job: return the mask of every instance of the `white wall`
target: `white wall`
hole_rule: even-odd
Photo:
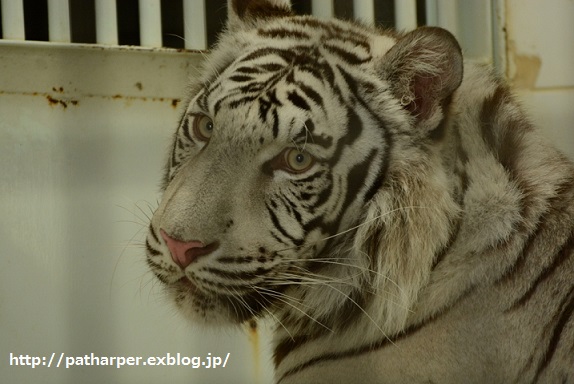
[[[574,158],[574,0],[506,0],[506,28],[507,76],[518,89],[525,106],[531,113],[534,121],[552,140],[562,150]]]

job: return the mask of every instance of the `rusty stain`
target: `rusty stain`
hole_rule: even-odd
[[[64,88],[60,86],[61,87],[52,87],[52,89],[53,91],[58,93],[62,93],[64,92]]]
[[[47,95],[46,98],[50,104],[50,105],[54,106],[55,105],[61,105],[64,109],[68,106],[66,102],[62,100],[56,99],[49,95]]]
[[[258,382],[260,382],[261,375],[260,362],[259,336],[257,328],[257,323],[255,319],[251,319],[248,323],[249,340],[252,348],[254,369],[254,377],[256,377]]]
[[[100,98],[116,100],[120,99],[125,100],[128,104],[135,100],[157,102],[168,102],[174,109],[182,99],[176,98],[152,97],[146,97],[124,96],[120,94],[116,94],[112,96],[105,96],[90,94],[83,94],[81,98]],[[69,105],[78,106],[81,100],[69,98],[60,98],[54,97],[54,95],[49,93],[35,92],[24,92],[17,94],[32,96],[40,96],[45,98],[51,106],[60,106],[66,109]],[[0,90],[0,95],[7,94],[11,94],[11,92],[7,92]],[[60,88],[55,88],[55,92],[60,93]]]
[[[80,103],[79,102],[78,100],[71,99],[69,100],[57,99],[48,94],[45,96],[51,106],[55,106],[59,105],[63,107],[65,110],[68,106],[68,104],[72,104],[72,105],[76,106]]]
[[[536,83],[539,75],[542,63],[540,58],[538,56],[530,55],[524,55],[514,54],[515,72],[511,82],[517,87],[522,88],[532,89],[536,87]]]
[[[137,82],[136,81],[135,86],[139,91],[142,91],[143,87],[142,83],[141,82]]]

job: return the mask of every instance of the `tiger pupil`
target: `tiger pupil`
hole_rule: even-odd
[[[303,163],[305,160],[305,156],[302,154],[298,154],[295,159],[298,163]]]

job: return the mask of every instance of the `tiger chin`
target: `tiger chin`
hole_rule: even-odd
[[[425,27],[406,33],[378,30],[355,23],[293,15],[288,4],[278,0],[229,0],[227,28],[206,61],[202,75],[193,82],[166,167],[162,200],[153,216],[146,241],[147,262],[176,305],[195,323],[219,327],[265,317],[275,322],[273,359],[276,383],[574,383],[574,164],[540,137],[505,84],[486,67],[464,62],[456,39],[444,29]]]

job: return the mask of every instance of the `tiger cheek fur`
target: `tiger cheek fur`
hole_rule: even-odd
[[[485,67],[463,62],[460,48],[452,35],[442,29],[425,27],[406,33],[376,30],[354,23],[292,15],[288,2],[281,0],[228,0],[228,28],[208,58],[202,74],[191,87],[187,106],[175,135],[165,175],[162,200],[151,221],[146,243],[148,264],[182,312],[197,323],[212,325],[236,324],[266,315],[277,322],[273,344],[277,383],[286,383],[394,383],[423,383],[574,382],[574,165],[542,139],[519,107],[508,87]]]

